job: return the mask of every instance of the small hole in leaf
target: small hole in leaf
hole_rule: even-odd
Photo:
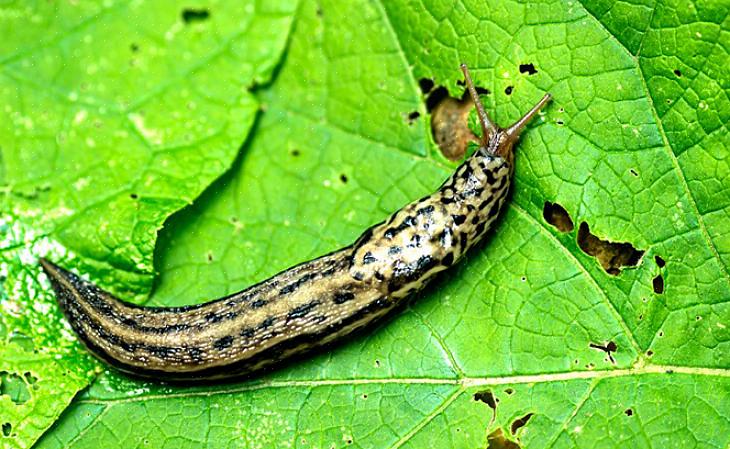
[[[208,252],[207,255],[207,260],[210,262],[214,261],[213,260],[213,254],[210,252]]]
[[[631,416],[633,415],[633,411],[630,407],[623,412],[627,415],[625,416]]]
[[[665,373],[668,374],[673,374],[674,372],[674,370],[672,369],[669,369],[665,370]]]
[[[498,399],[496,399],[491,390],[480,391],[475,393],[473,397],[475,401],[480,401],[488,405],[491,409],[495,410],[497,406]]]
[[[9,437],[12,431],[12,427],[11,423],[3,423],[2,426],[2,430],[3,436],[8,437]]]
[[[348,181],[348,179],[346,175],[345,174],[341,174],[339,178],[342,183],[347,183]]]
[[[664,332],[663,331],[659,331],[658,333],[658,337],[662,337],[664,336]]]
[[[656,294],[663,294],[664,290],[664,280],[662,275],[660,274],[655,277],[652,281],[653,287],[653,289]]]
[[[563,206],[557,203],[545,202],[543,210],[543,216],[546,221],[547,222],[562,232],[569,232],[574,229],[574,225],[570,216]]]
[[[300,156],[301,153],[300,150],[296,149],[292,149],[290,152],[292,156],[296,157]]]
[[[134,193],[132,193],[131,195],[130,193],[130,198],[134,200],[138,199],[139,198],[138,194]]]
[[[380,361],[376,359],[375,362],[375,366],[379,368],[381,366],[381,362]]]
[[[639,322],[640,321],[643,320],[643,314],[640,314],[638,317]]]
[[[562,120],[556,120],[556,124],[560,126],[564,125],[564,121]]]
[[[696,321],[700,321],[702,318],[702,317],[698,315],[697,317],[696,315]]]
[[[132,43],[131,45],[130,43],[130,50],[135,53],[139,51],[139,47],[136,43]]]
[[[646,354],[648,357],[652,357],[654,353],[653,352],[652,350],[648,350],[646,353]]]
[[[419,81],[419,86],[423,94],[428,94],[433,89],[435,84],[433,80],[428,78],[421,78]]]
[[[420,113],[417,111],[411,111],[407,116],[408,125],[413,123],[420,117]]]
[[[632,168],[633,169],[630,169],[631,176],[632,175],[638,177],[638,173]]]
[[[681,71],[679,69],[675,69],[673,72],[677,77],[681,77],[682,75]]]
[[[528,64],[520,64],[519,69],[520,73],[527,73],[528,75],[532,75],[538,73],[538,72],[535,68],[534,64],[530,63]]]
[[[511,95],[511,94],[513,91],[514,87],[512,86],[507,86],[504,91],[506,95]]]
[[[657,255],[656,257],[655,255],[655,261],[656,263],[659,268],[663,268],[666,264],[665,260],[661,257]]]
[[[511,432],[514,436],[516,434],[517,430],[526,425],[533,415],[533,413],[528,413],[528,414],[514,421],[511,426]]]
[[[511,395],[515,392],[514,391],[512,388],[508,388],[504,390],[506,394]]]
[[[368,395],[367,394],[363,394],[362,397],[363,399],[367,399],[368,397]]]
[[[189,8],[184,8],[181,13],[182,20],[187,24],[194,22],[201,22],[207,20],[210,16],[209,10],[203,8],[199,9]]]
[[[637,250],[634,246],[627,242],[612,242],[601,239],[591,233],[588,225],[585,221],[580,224],[577,241],[580,247],[585,253],[596,258],[604,270],[609,274],[614,275],[618,275],[623,267],[632,267],[638,265],[645,251],[641,250]]]

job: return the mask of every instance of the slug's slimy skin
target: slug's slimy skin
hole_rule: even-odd
[[[498,215],[508,193],[513,166],[513,148],[523,127],[551,99],[548,94],[529,112],[510,128],[500,129],[489,120],[480,103],[466,68],[462,65],[468,86],[476,104],[483,132],[482,145],[435,193],[405,206],[386,221],[370,228],[352,245],[314,260],[295,266],[241,292],[202,304],[184,307],[142,307],[123,302],[92,284],[46,260],[40,260],[66,317],[80,338],[95,355],[120,370],[137,375],[170,380],[214,379],[248,374],[346,336],[382,317],[431,280],[435,274],[453,265],[486,233]]]

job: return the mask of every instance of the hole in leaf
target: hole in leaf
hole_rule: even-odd
[[[341,174],[340,177],[339,177],[342,183],[347,183],[348,181],[348,179],[346,175],[345,174]]]
[[[648,350],[646,353],[646,354],[648,357],[652,357],[654,353],[653,352],[652,350]]]
[[[191,8],[186,8],[182,10],[181,15],[182,20],[187,24],[195,22],[201,22],[207,20],[210,16],[209,10],[203,8],[199,9]]]
[[[135,53],[139,51],[139,47],[136,43],[132,43],[131,45],[130,43],[130,50]]]
[[[663,268],[666,264],[665,260],[661,257],[657,255],[656,257],[655,255],[655,261],[656,263],[659,268]]]
[[[520,445],[506,438],[502,429],[500,427],[487,436],[487,449],[521,449]]]
[[[512,86],[507,86],[504,91],[506,95],[511,95],[511,94],[513,91],[514,87]]]
[[[662,275],[660,274],[653,278],[652,282],[653,286],[653,289],[656,294],[663,294],[664,290],[664,280]]]
[[[511,430],[512,436],[516,434],[517,430],[526,425],[533,415],[533,413],[528,413],[528,414],[514,421],[511,425]]]
[[[625,416],[631,416],[633,415],[633,411],[630,407],[623,412],[627,415]]]
[[[12,427],[11,423],[7,422],[2,424],[2,430],[3,436],[8,437],[9,437],[12,431]]]
[[[213,260],[213,256],[212,252],[208,252],[207,255],[207,260],[210,262],[214,261]]]
[[[612,275],[618,275],[623,267],[632,267],[637,265],[645,252],[642,250],[637,250],[634,246],[627,242],[612,242],[601,239],[591,233],[588,225],[585,221],[580,224],[577,241],[580,247],[585,253],[596,258],[605,271]]]
[[[530,63],[526,64],[520,64],[519,69],[520,73],[527,73],[528,75],[532,75],[538,73],[538,72],[535,68],[534,64]]]
[[[30,393],[25,382],[22,377],[16,374],[3,371],[0,374],[0,395],[5,395],[9,396],[12,402],[19,405],[27,402],[30,398]]]
[[[290,152],[292,156],[296,157],[300,156],[301,153],[300,150],[296,149],[292,149]]]
[[[610,341],[605,345],[601,345],[593,343],[589,343],[589,347],[600,350],[606,353],[611,363],[615,364],[615,360],[612,354],[617,351],[617,346],[614,341]]]
[[[574,229],[574,225],[567,211],[559,203],[544,202],[543,216],[546,221],[547,222],[562,232],[569,232]]]
[[[491,390],[480,391],[475,393],[473,397],[475,401],[479,401],[484,403],[488,405],[491,409],[496,410],[498,399],[496,399]]]
[[[564,125],[564,121],[562,120],[556,120],[556,124],[560,126]]]
[[[420,117],[420,113],[417,111],[411,111],[407,116],[407,120],[408,124],[412,124]]]
[[[512,388],[508,388],[504,390],[506,394],[511,395],[515,392],[514,391]]]
[[[131,195],[130,193],[130,198],[134,200],[138,199],[139,198],[138,194],[134,193],[132,193]]]
[[[630,168],[630,173],[634,176],[638,177],[638,173],[632,168],[631,170]]]
[[[682,75],[681,71],[679,69],[675,69],[673,72],[677,77],[681,77]]]
[[[428,78],[421,78],[419,81],[419,86],[421,90],[424,95],[429,93],[433,89],[435,84],[433,80]]]

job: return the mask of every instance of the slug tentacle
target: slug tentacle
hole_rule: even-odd
[[[496,219],[507,197],[513,169],[513,147],[525,125],[551,98],[547,95],[516,123],[507,129],[501,129],[489,119],[480,102],[466,66],[462,65],[468,88],[474,99],[483,131],[482,146],[455,171],[433,194],[404,206],[387,220],[368,229],[350,246],[293,267],[242,291],[206,303],[182,307],[143,307],[123,302],[89,282],[45,259],[40,262],[54,289],[60,306],[77,335],[96,356],[125,372],[153,378],[177,380],[214,379],[248,374],[345,337],[379,319],[402,303],[414,292],[422,288],[438,273],[458,262],[468,250],[484,236]]]

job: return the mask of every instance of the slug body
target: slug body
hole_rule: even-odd
[[[509,128],[501,129],[492,123],[484,112],[466,68],[462,65],[468,86],[476,105],[483,132],[481,147],[455,171],[434,194],[408,204],[385,221],[368,229],[351,245],[327,255],[293,267],[238,293],[202,304],[183,307],[142,307],[121,301],[92,284],[46,260],[40,260],[66,317],[82,341],[96,356],[122,371],[148,377],[175,380],[213,379],[244,375],[278,363],[288,358],[342,338],[382,317],[427,283],[439,272],[456,263],[491,227],[506,199],[513,169],[513,148],[523,127],[551,98],[547,95],[519,121]]]

